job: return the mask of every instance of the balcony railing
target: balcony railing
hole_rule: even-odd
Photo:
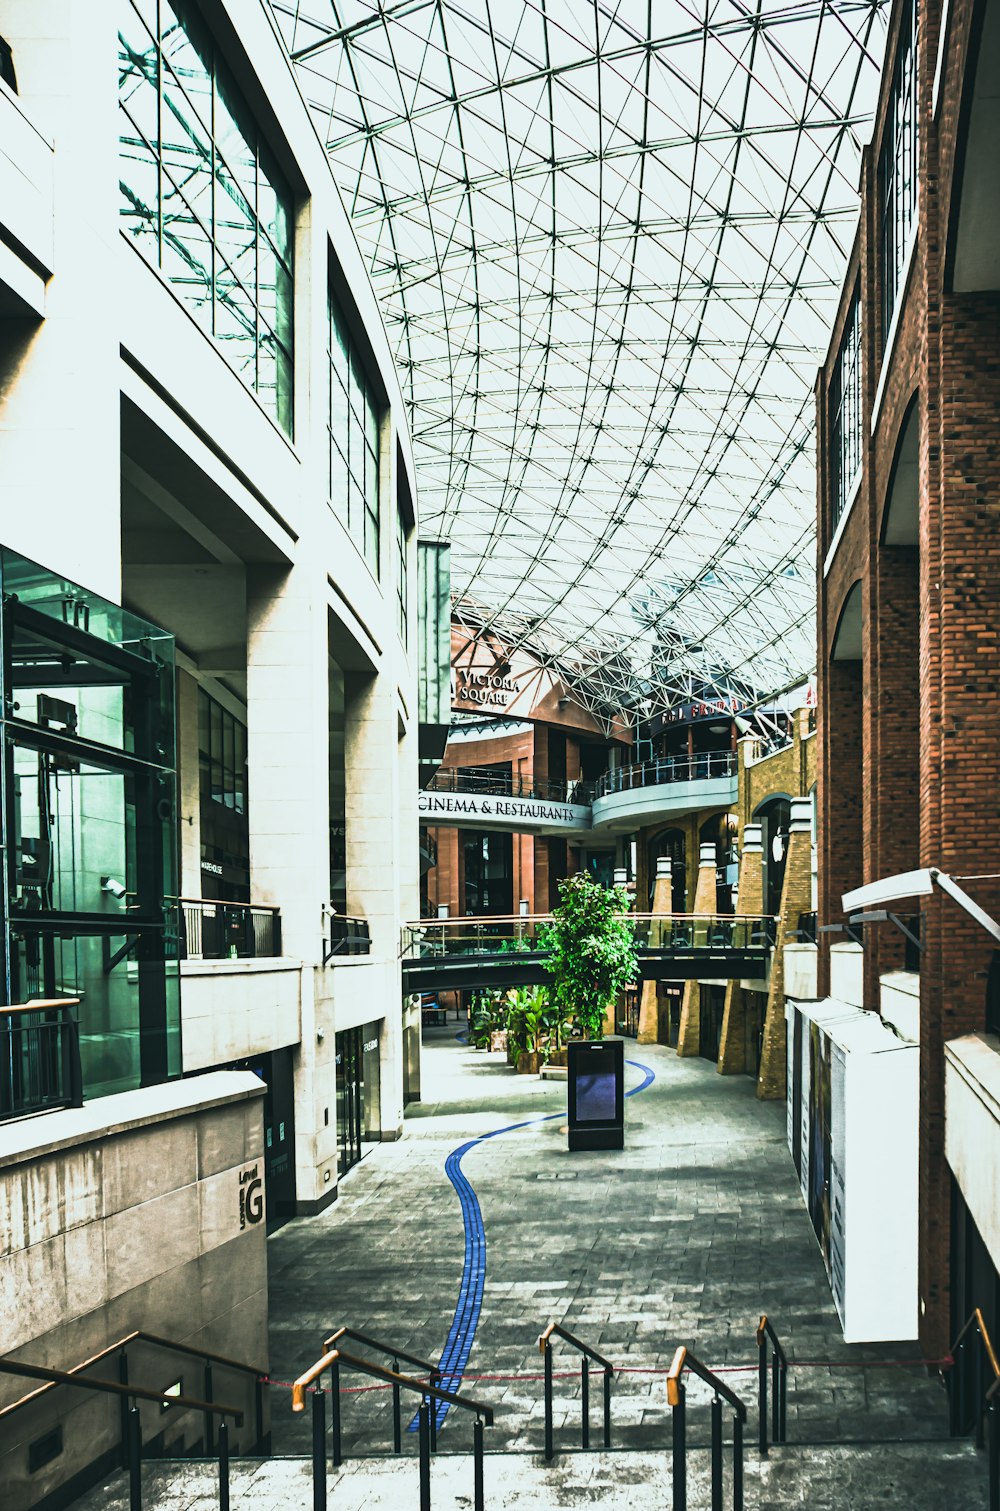
[[[367,919],[338,913],[331,913],[330,920],[329,942],[324,955],[324,965],[335,958],[355,956],[368,956],[371,952],[370,926]]]
[[[83,1105],[82,1076],[78,1024],[71,1011],[79,1002],[74,999],[44,1000],[0,1008],[0,1121],[60,1108],[79,1107]]]
[[[181,899],[181,958],[207,960],[272,958],[281,956],[281,927],[280,910],[275,907],[197,899]]]
[[[485,953],[506,954],[547,949],[546,932],[552,923],[552,914],[416,920],[403,926],[401,937],[401,952],[404,957],[435,958],[454,954]],[[640,950],[661,951],[769,949],[775,945],[776,921],[771,915],[630,913],[621,915],[633,925],[636,945]]]
[[[612,794],[670,783],[732,777],[736,775],[738,758],[735,752],[708,752],[690,756],[662,756],[649,761],[613,768],[602,775],[595,785],[594,796],[598,798]]]
[[[424,790],[431,791],[529,799],[586,805],[591,802],[591,788],[581,781],[553,781],[536,779],[533,775],[525,773],[514,774],[503,772],[492,774],[458,768],[439,769]]]

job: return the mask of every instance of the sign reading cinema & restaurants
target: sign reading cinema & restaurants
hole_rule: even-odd
[[[432,825],[508,829],[542,832],[588,831],[591,827],[591,806],[550,800],[455,792],[421,791],[418,796],[418,809],[421,820]]]

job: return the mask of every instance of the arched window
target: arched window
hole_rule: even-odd
[[[752,817],[762,825],[763,871],[763,898],[765,912],[773,916],[780,912],[782,891],[787,854],[790,819],[790,798],[785,794],[776,794],[758,806]]]

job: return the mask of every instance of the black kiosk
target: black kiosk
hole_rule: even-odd
[[[568,1146],[570,1151],[620,1149],[624,1148],[624,1045],[621,1039],[610,1038],[595,1042],[571,1042],[568,1046]]]

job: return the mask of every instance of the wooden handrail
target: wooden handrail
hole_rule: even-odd
[[[440,1367],[417,1356],[413,1356],[395,1347],[387,1345],[365,1334],[344,1325],[323,1341],[324,1355],[336,1349],[339,1338],[348,1338],[398,1359],[402,1359],[431,1375],[440,1375]]]
[[[65,1372],[70,1376],[75,1376],[135,1342],[143,1342],[253,1376],[255,1380],[266,1380],[266,1371],[212,1352],[157,1336],[141,1330],[135,1330]],[[15,1401],[0,1409],[0,1420],[14,1413],[32,1401],[36,1400],[64,1381],[52,1379]]]
[[[169,1394],[137,1385],[99,1379],[84,1378],[70,1372],[56,1370],[47,1366],[36,1366],[0,1357],[0,1372],[26,1378],[39,1379],[54,1385],[65,1384],[102,1393],[154,1401],[166,1406],[195,1410],[233,1418],[237,1428],[243,1424],[244,1414],[242,1409],[220,1403],[207,1402],[198,1398]]]
[[[334,1364],[341,1362],[347,1366],[385,1383],[413,1391],[424,1397],[429,1396],[436,1400],[472,1411],[489,1425],[493,1424],[494,1416],[492,1408],[469,1397],[459,1395],[427,1382],[421,1381],[348,1354],[341,1350],[334,1349],[325,1355],[294,1381],[292,1389],[292,1410],[298,1414],[305,1410],[307,1387]]]
[[[734,1409],[743,1423],[747,1417],[747,1408],[741,1399],[712,1371],[683,1346],[678,1346],[667,1375],[667,1395],[668,1403],[672,1408],[680,1405],[681,1378],[684,1370],[688,1369],[712,1387],[716,1394],[724,1397]]]
[[[456,915],[445,918],[432,918],[413,920],[404,923],[401,927],[412,929],[445,928],[456,925],[483,925],[547,923],[552,922],[552,913],[518,915]],[[759,922],[772,920],[778,916],[764,913],[744,914],[732,914],[712,912],[694,913],[658,913],[629,911],[616,916],[639,922],[657,921],[662,923],[712,921],[731,923]]]
[[[770,1338],[775,1352],[779,1357],[782,1367],[787,1367],[787,1358],[775,1331],[766,1314],[762,1314],[760,1318],[756,1332],[756,1340],[759,1349],[764,1347],[766,1337]]]
[[[582,1353],[598,1362],[603,1368],[606,1374],[615,1374],[615,1368],[607,1359],[594,1349],[577,1338],[561,1326],[553,1321],[549,1323],[538,1339],[540,1352],[544,1354],[553,1334],[558,1336]]]
[[[976,1327],[981,1337],[994,1377],[994,1384],[986,1396],[991,1397],[999,1380],[1000,1382],[1000,1366],[984,1319],[980,1308],[975,1307],[952,1344],[951,1351],[952,1356],[971,1329]]]
[[[54,1009],[79,1005],[80,1000],[77,996],[58,999],[36,999],[23,1004],[17,1004],[0,1007],[0,1015],[12,1015],[40,1011],[50,1011]]]

